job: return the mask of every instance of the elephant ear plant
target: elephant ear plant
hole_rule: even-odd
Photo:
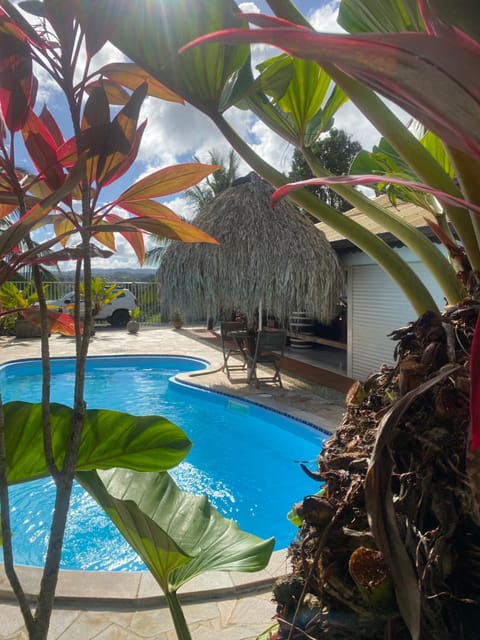
[[[0,502],[4,568],[22,612],[29,638],[38,640],[47,638],[59,569],[72,485],[76,472],[122,467],[141,472],[163,472],[182,460],[192,445],[181,429],[158,416],[142,417],[87,408],[84,396],[85,363],[88,353],[96,291],[92,277],[91,259],[110,257],[116,250],[116,235],[120,234],[132,247],[141,265],[145,255],[145,233],[179,241],[216,243],[213,238],[184,221],[157,199],[192,187],[219,167],[192,163],[162,168],[139,180],[108,202],[103,190],[124,175],[134,163],[146,124],[140,121],[140,111],[147,95],[180,103],[183,99],[140,69],[130,69],[122,87],[95,71],[94,57],[106,43],[105,34],[94,30],[95,21],[80,11],[80,3],[51,0],[14,3],[0,1],[0,49],[3,57],[0,72],[0,215],[5,222],[0,235],[0,286],[27,269],[32,273],[39,304],[18,304],[14,309],[42,328],[41,347],[43,369],[42,400],[39,404],[20,402],[0,403]],[[8,485],[49,475],[53,478],[56,492],[45,565],[37,599],[33,604],[28,600],[14,564]],[[76,357],[72,408],[50,402],[50,355],[48,335],[54,331],[75,337]],[[76,261],[75,300],[84,299],[84,309],[76,304],[73,317],[47,309],[40,267],[69,260]],[[48,106],[36,107],[37,90],[42,81],[55,86],[55,102],[67,119],[66,134]],[[30,169],[18,169],[15,161],[20,152],[28,154]],[[262,547],[259,564],[265,563],[268,553]],[[255,542],[252,555],[258,554]]]
[[[234,521],[224,518],[210,504],[205,496],[194,496],[180,490],[168,473],[140,473],[127,469],[114,469],[107,471],[78,472],[76,477],[105,510],[124,537],[143,560],[165,595],[171,612],[178,638],[182,640],[190,640],[191,636],[177,596],[178,589],[197,575],[213,570],[254,572],[265,568],[273,549],[274,539],[263,540],[240,530]]]

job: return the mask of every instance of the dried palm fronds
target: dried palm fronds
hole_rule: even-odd
[[[272,209],[269,203],[273,190],[265,181],[255,174],[251,173],[220,194],[203,208],[192,223],[216,237],[220,245],[172,243],[165,252],[158,273],[162,303],[162,313],[168,316],[172,309],[180,308],[188,318],[228,317],[232,310],[243,312],[251,323],[260,305],[264,313],[283,321],[293,312],[300,310],[324,323],[330,322],[336,314],[343,286],[343,274],[336,255],[325,237],[305,215],[286,201]]]

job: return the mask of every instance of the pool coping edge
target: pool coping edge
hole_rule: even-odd
[[[130,607],[137,609],[155,608],[166,604],[166,600],[157,583],[148,571],[138,572],[121,572],[60,570],[55,600],[56,605],[66,607],[80,603],[84,606],[106,609]],[[256,591],[269,590],[276,579],[287,573],[287,549],[273,552],[268,565],[264,570],[253,573],[211,571],[196,577],[177,591],[182,602],[199,602],[211,599],[220,599]],[[42,575],[42,568],[23,566],[16,567],[17,574],[22,583],[27,600],[36,600]],[[17,601],[8,580],[3,563],[0,563],[0,603]]]

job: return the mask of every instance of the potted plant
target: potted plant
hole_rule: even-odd
[[[175,310],[173,314],[171,320],[172,326],[173,324],[174,329],[181,329],[184,323],[184,319],[182,314],[179,310]]]
[[[140,307],[137,307],[130,312],[130,319],[126,326],[129,333],[134,334],[138,333],[140,326],[139,318],[141,313]]]
[[[15,336],[20,338],[39,337],[41,334],[41,327],[32,323],[22,313],[22,309],[27,309],[38,303],[38,295],[34,290],[33,285],[27,284],[23,289],[19,289],[13,282],[9,281],[3,284],[0,288],[0,313],[3,329],[7,333],[13,332]]]

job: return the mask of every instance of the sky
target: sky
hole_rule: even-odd
[[[105,191],[105,197],[113,197],[116,191],[125,189],[138,178],[166,166],[193,161],[195,156],[204,162],[209,162],[208,151],[215,150],[226,158],[230,149],[228,144],[208,118],[189,105],[180,105],[148,97],[142,108],[140,122],[146,118],[148,122],[135,164],[122,181],[109,191]],[[285,173],[289,171],[294,149],[250,114],[234,108],[227,113],[227,118],[234,127],[266,161]],[[368,149],[378,142],[380,136],[351,103],[347,103],[335,116],[335,126],[344,130]],[[339,0],[297,0],[297,6],[318,31],[338,32],[342,29],[336,24]],[[94,261],[94,268],[140,267],[132,250],[122,238],[118,238],[116,253],[106,261],[98,259]],[[193,205],[182,193],[163,201],[182,217],[191,220],[195,213]],[[38,104],[45,102],[54,110],[59,97],[51,80],[41,74]],[[121,56],[111,45],[107,45],[96,58],[95,62],[98,67],[111,61],[118,61]],[[257,0],[253,2],[238,2],[244,12],[270,12],[265,2]],[[257,44],[253,56],[253,64],[261,59],[279,53],[273,49],[266,56],[266,47]],[[243,175],[251,170],[242,160],[238,174]],[[57,111],[56,116],[62,121],[61,112]],[[70,269],[73,265],[67,265],[65,269]]]

